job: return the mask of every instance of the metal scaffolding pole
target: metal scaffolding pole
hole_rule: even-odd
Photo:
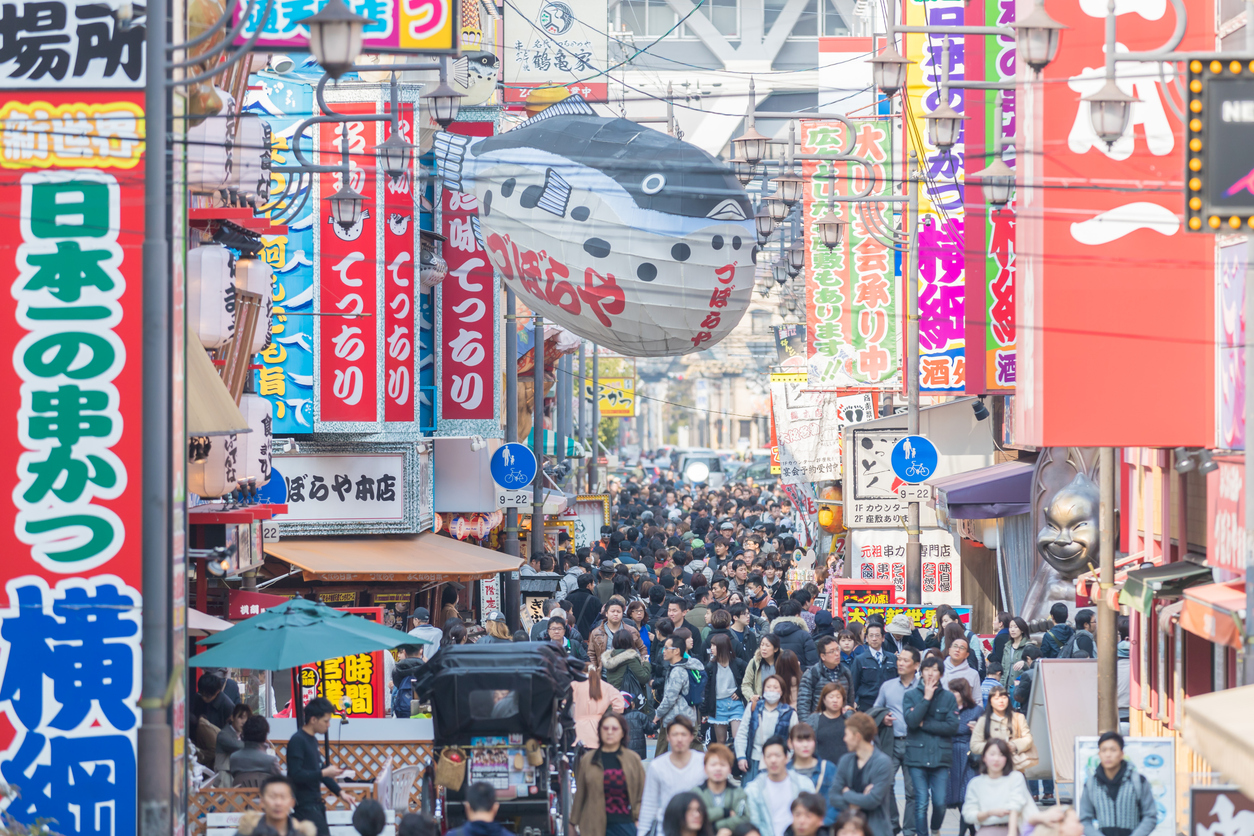
[[[505,442],[518,442],[517,359],[516,295],[507,286],[506,291],[507,302],[505,336],[506,378],[506,409]],[[520,617],[521,595],[519,574],[515,571],[504,574],[504,614],[511,631],[521,627]],[[504,546],[506,554],[516,556],[520,553],[518,535],[518,509],[510,506],[506,511],[506,529]]]

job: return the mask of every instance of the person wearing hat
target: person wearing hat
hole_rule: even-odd
[[[906,613],[900,613],[895,616],[885,629],[885,640],[884,647],[890,652],[896,654],[905,646],[912,646],[922,651],[924,647],[923,639],[915,627],[911,618]]]
[[[600,562],[598,573],[598,580],[593,591],[603,607],[613,595],[613,578],[616,570],[615,561],[611,559],[607,559]]]
[[[434,652],[439,646],[443,638],[443,632],[439,629],[430,624],[430,611],[424,607],[419,607],[414,610],[411,621],[412,627],[407,633],[412,636],[429,641],[430,651],[424,651],[424,654]]]
[[[475,643],[479,645],[485,645],[497,643],[507,643],[512,641],[511,634],[508,628],[504,614],[498,611],[491,611],[485,619],[484,626],[486,633]]]

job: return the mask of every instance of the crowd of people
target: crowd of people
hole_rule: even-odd
[[[1093,657],[1092,613],[1083,609],[1071,620],[1063,604],[1052,612],[1055,625],[1036,643],[1023,619],[1001,614],[991,643],[974,634],[951,606],[937,607],[932,625],[921,628],[905,615],[845,622],[821,598],[830,568],[799,549],[788,499],[747,485],[691,490],[630,480],[614,489],[614,515],[594,546],[531,558],[523,574],[556,573],[561,582],[531,630],[510,634],[499,612],[474,626],[446,610],[442,629],[431,626],[427,610],[417,609],[411,635],[433,643],[401,646],[392,672],[392,714],[410,716],[413,674],[434,649],[471,642],[550,642],[586,666],[587,681],[575,683],[572,705],[577,754],[571,823],[586,836],[937,836],[948,808],[959,811],[960,828],[997,836],[1030,825],[1044,836],[1147,836],[1158,814],[1141,777],[1122,757],[1122,738],[1112,733],[1101,738],[1102,768],[1090,779],[1079,811],[1055,804],[1053,783],[1026,780],[1039,756],[1023,712],[1030,698],[1037,659]],[[306,797],[320,783],[336,794],[335,767],[321,765],[314,746],[300,775],[293,774],[292,759],[301,747],[289,746],[288,778],[297,789],[296,816],[327,827]],[[247,748],[252,719],[223,718]],[[794,583],[790,571],[802,560],[813,567],[812,582]],[[905,806],[899,808],[894,788],[901,776]],[[305,716],[320,717],[312,702]]]

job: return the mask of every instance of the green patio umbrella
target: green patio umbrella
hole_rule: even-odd
[[[426,644],[430,642],[307,599],[294,599],[199,642],[201,646],[214,645],[207,651],[191,658],[190,664],[197,668],[228,667],[261,670],[281,670],[332,658],[393,648],[403,644]]]

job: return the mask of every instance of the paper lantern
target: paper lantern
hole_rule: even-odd
[[[267,398],[251,393],[244,393],[238,406],[252,432],[236,436],[239,450],[240,479],[253,479],[258,488],[265,486],[271,478],[271,465],[273,442],[272,432],[273,418],[273,405]]]
[[[226,91],[215,86],[214,90],[224,104],[218,113],[207,116],[203,122],[187,130],[187,184],[190,191],[197,193],[215,193],[230,185],[234,139],[233,130],[236,106],[235,99]]]
[[[260,117],[252,113],[244,113],[240,118],[236,132],[231,179],[231,186],[245,203],[253,207],[265,205],[269,197],[271,158],[270,144],[271,129]]]
[[[212,498],[221,497],[237,489],[241,477],[239,436],[233,434],[210,438],[211,445],[206,458],[200,462],[189,462],[187,468],[188,491],[201,497]]]
[[[216,244],[205,244],[189,251],[187,256],[188,282],[188,323],[206,349],[220,348],[234,334],[235,283],[232,273],[232,255],[226,248]]]
[[[269,264],[257,258],[241,258],[235,264],[235,284],[238,288],[260,294],[263,299],[263,315],[259,317],[250,348],[250,353],[254,354],[263,350],[270,344],[272,336],[271,331],[273,312],[272,283],[273,271]]]
[[[730,168],[695,146],[627,120],[599,117],[578,95],[552,105],[518,127],[495,137],[475,138],[445,133],[436,136],[435,150],[445,187],[477,199],[482,244],[490,261],[529,308],[583,337],[629,356],[671,356],[702,350],[717,343],[733,329],[748,308],[757,248],[750,201]],[[445,247],[471,248],[474,231],[450,226]]]

